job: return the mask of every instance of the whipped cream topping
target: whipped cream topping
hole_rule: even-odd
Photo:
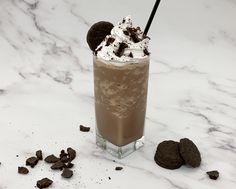
[[[120,62],[124,62],[131,61],[135,59],[140,59],[147,58],[150,54],[148,50],[149,37],[145,36],[139,27],[133,27],[133,22],[132,24],[131,16],[127,16],[116,26],[111,30],[111,35],[107,35],[105,39],[102,42],[97,48],[94,53],[98,56],[96,57],[107,60],[115,60]]]

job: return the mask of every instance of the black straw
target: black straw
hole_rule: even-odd
[[[144,33],[146,36],[151,25],[153,19],[155,15],[157,9],[159,5],[161,0],[156,0],[155,4],[152,11],[146,26],[144,32]]]

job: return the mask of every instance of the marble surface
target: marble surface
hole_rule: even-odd
[[[106,0],[100,1],[80,0],[0,0],[0,152],[0,189],[34,188],[36,181],[46,176],[54,180],[53,188],[137,188],[200,189],[231,189],[236,188],[236,28],[234,20],[236,16],[236,0],[163,0],[149,33],[151,40],[151,61],[146,129],[146,147],[119,161],[95,146],[95,124],[93,90],[92,56],[85,39],[87,31],[92,23],[101,20],[108,20],[115,23],[128,14],[132,15],[136,24],[144,28],[154,1],[118,0]],[[197,144],[202,154],[202,163],[199,168],[193,169],[184,166],[177,170],[166,170],[156,165],[153,158],[157,144],[163,140],[168,139],[178,140],[183,137],[189,137]],[[61,179],[60,172],[51,172],[49,166],[41,162],[26,176],[17,175],[17,167],[23,165],[26,157],[33,155],[36,150],[42,149],[45,156],[58,151],[69,146],[75,148],[78,152],[78,157],[75,161],[74,176],[71,180]],[[210,180],[204,172],[218,168],[221,177],[216,181]],[[92,130],[88,133],[79,132],[79,124],[90,126]],[[124,166],[123,170],[118,172],[113,169],[117,166]]]

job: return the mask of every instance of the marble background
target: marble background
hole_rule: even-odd
[[[123,160],[118,160],[100,150],[95,144],[95,125],[93,89],[92,57],[85,40],[87,31],[93,23],[102,20],[107,20],[116,23],[125,16],[131,14],[136,24],[144,28],[154,1],[118,0],[103,0],[99,1],[85,0],[0,0],[0,163],[0,189],[34,188],[36,181],[46,176],[54,180],[53,188],[137,188],[200,189],[231,189],[236,188],[236,29],[235,21],[236,15],[236,0],[163,0],[160,6],[149,33],[151,40],[150,49],[152,53],[151,60],[147,116],[146,123],[146,146]],[[183,137],[189,137],[197,144],[202,154],[202,164],[199,168],[193,169],[184,166],[174,171],[164,169],[156,165],[153,158],[157,144],[163,140],[168,139],[178,140]],[[74,177],[70,180],[61,179],[60,173],[50,171],[49,166],[41,162],[26,176],[17,175],[17,167],[24,164],[26,157],[33,155],[36,150],[42,149],[45,156],[53,153],[57,154],[61,149],[69,146],[76,148],[79,157],[75,160]],[[210,180],[205,172],[214,169],[218,169],[221,177],[216,181]],[[79,131],[79,124],[92,127],[88,134]],[[117,166],[124,166],[123,170],[119,172],[113,169]]]

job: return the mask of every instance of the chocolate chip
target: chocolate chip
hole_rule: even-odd
[[[37,160],[42,160],[43,158],[42,154],[42,150],[38,150],[37,152],[36,150],[36,157],[39,159]]]
[[[145,55],[148,55],[146,56],[150,55],[149,51],[145,48],[143,51]]]
[[[119,44],[119,47],[117,51],[116,53],[115,51],[115,55],[119,57],[121,57],[123,55],[124,51],[124,49],[128,47],[128,45],[126,43],[122,42]]]
[[[114,169],[118,171],[119,171],[123,169],[123,167],[118,166]]]
[[[73,175],[73,171],[69,170],[71,169],[65,168],[62,173],[61,176],[65,178],[71,178]]]
[[[38,158],[34,157],[31,157],[26,160],[26,164],[27,166],[31,166],[33,169],[38,162]]]
[[[21,174],[28,174],[29,172],[29,170],[25,167],[18,167],[18,173]]]
[[[37,187],[41,189],[42,188],[46,188],[50,186],[53,182],[53,181],[47,178],[42,178],[44,179],[38,180],[36,186],[37,184]]]
[[[57,169],[62,170],[65,166],[65,164],[61,161],[59,161],[55,163],[51,166],[51,169],[55,170],[59,170]]]
[[[70,147],[68,149],[67,147],[67,152],[70,160],[71,162],[74,158],[75,160],[76,155],[76,151]]]
[[[80,131],[85,132],[89,132],[90,131],[90,127],[86,127],[82,125],[80,125]]]
[[[115,41],[115,38],[111,37],[109,37],[106,42],[106,45],[104,46],[109,46],[111,44]]]
[[[219,176],[219,172],[216,170],[212,171],[205,172],[208,174],[208,175],[210,179],[217,180]]]
[[[59,158],[52,154],[52,155],[47,156],[45,159],[46,162],[49,163],[55,163],[60,160]]]
[[[133,53],[131,51],[129,54],[129,57],[133,58]]]

